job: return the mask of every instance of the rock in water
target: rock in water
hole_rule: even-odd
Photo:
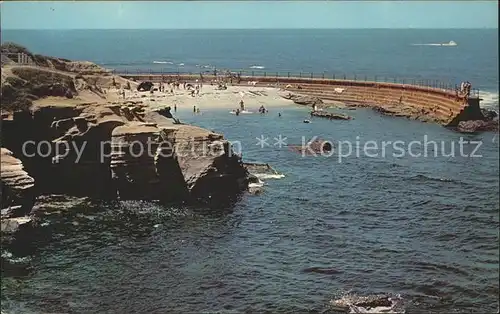
[[[328,112],[324,111],[312,111],[310,116],[326,118],[332,120],[350,120],[353,118],[352,117],[345,115],[337,113]]]
[[[1,220],[1,230],[2,234],[15,234],[25,229],[28,229],[33,227],[33,218],[26,216],[21,216],[23,217],[3,218]]]
[[[11,151],[5,148],[1,148],[1,174],[2,194],[1,198],[2,202],[2,207],[5,208],[17,206],[16,215],[23,215],[29,213],[33,207],[36,196],[34,190],[34,180],[24,169],[22,162],[13,156]]]
[[[1,241],[2,247],[19,244],[25,247],[26,242],[25,241],[30,239],[33,234],[35,222],[34,218],[26,216],[21,216],[23,217],[1,218]]]
[[[394,297],[386,295],[357,296],[355,295],[346,295],[339,299],[330,301],[330,306],[334,309],[352,313],[403,313],[405,312],[402,298],[399,295]]]
[[[498,113],[494,110],[489,109],[485,108],[482,108],[481,111],[486,120],[489,121],[493,120],[498,117]]]
[[[325,154],[329,154],[334,148],[331,142],[319,139],[315,139],[310,141],[304,145],[288,145],[288,148],[293,151],[301,154],[305,156],[306,155],[313,156],[318,154],[320,155]]]
[[[458,123],[457,129],[459,132],[466,133],[472,133],[484,131],[498,131],[499,129],[499,124],[498,120],[492,120],[488,121],[480,120],[470,120],[468,121],[462,121]]]

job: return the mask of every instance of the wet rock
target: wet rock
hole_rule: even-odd
[[[257,183],[259,179],[254,175],[257,174],[264,174],[275,175],[279,175],[279,172],[277,171],[267,163],[253,163],[245,162],[247,163],[243,163],[243,165],[252,176],[251,177],[251,178],[255,178],[257,181],[255,182],[250,182],[252,183]]]
[[[394,313],[404,313],[404,307],[402,303],[402,298],[398,296],[380,295],[363,296],[347,295],[339,299],[330,301],[330,306],[335,309],[353,313],[368,313],[366,312],[379,313],[387,312]]]
[[[34,218],[26,216],[21,216],[23,217],[19,217],[3,218],[1,220],[1,231],[3,235],[11,235],[16,234],[32,229],[34,225]]]
[[[335,113],[324,111],[312,111],[311,114],[311,116],[315,117],[319,117],[326,118],[332,120],[352,120],[353,118],[349,116],[343,114]]]
[[[299,153],[303,155],[316,155],[329,154],[334,148],[333,144],[329,141],[327,141],[320,139],[315,139],[308,142],[303,145],[288,145],[289,149],[295,152]]]
[[[481,111],[483,115],[485,118],[485,120],[490,121],[495,119],[498,118],[498,112],[494,110],[485,108],[482,108]]]
[[[499,129],[499,124],[498,120],[492,120],[488,121],[480,120],[471,120],[467,121],[460,121],[457,127],[457,131],[464,133],[472,133],[486,131],[498,131]]]

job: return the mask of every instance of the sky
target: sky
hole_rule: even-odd
[[[494,28],[498,29],[498,1],[387,1],[164,1],[45,1],[41,2],[11,1],[1,3],[1,29],[218,29],[269,28]]]

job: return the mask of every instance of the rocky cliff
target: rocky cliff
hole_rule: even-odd
[[[1,186],[2,196],[1,194],[2,207],[9,207],[15,210],[15,214],[22,215],[29,213],[34,203],[35,199],[34,180],[25,170],[21,161],[13,156],[12,152],[5,148],[1,148]]]
[[[98,66],[82,62],[76,63],[69,60],[38,56],[30,53],[37,66],[20,66],[12,63],[2,64],[2,92],[5,97],[2,101],[2,208],[21,205],[23,214],[28,213],[36,195],[51,194],[61,194],[109,199],[126,199],[159,200],[172,202],[217,203],[241,192],[246,188],[248,173],[242,164],[239,156],[234,155],[228,141],[223,136],[198,127],[181,124],[171,116],[168,107],[160,112],[155,112],[140,102],[127,101],[116,96],[121,86],[132,86],[136,83],[112,76]]]

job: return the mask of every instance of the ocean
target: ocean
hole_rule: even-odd
[[[244,161],[269,163],[285,176],[281,179],[264,179],[264,193],[257,196],[244,195],[232,206],[218,210],[186,207],[171,208],[152,202],[104,202],[93,200],[59,215],[47,217],[36,243],[36,251],[29,255],[34,270],[25,276],[2,278],[2,309],[29,312],[104,312],[117,313],[230,311],[263,312],[321,312],[330,301],[348,294],[361,295],[388,293],[402,295],[407,313],[425,311],[448,312],[494,312],[498,311],[499,277],[499,163],[498,136],[494,133],[460,134],[437,125],[382,116],[367,109],[343,112],[355,117],[350,121],[327,121],[313,118],[310,124],[301,123],[308,115],[307,108],[291,106],[265,115],[244,115],[236,117],[221,109],[193,115],[190,109],[176,112],[180,120],[223,133],[228,140],[241,142]],[[455,30],[136,30],[2,31],[2,42],[14,41],[37,53],[72,59],[87,60],[121,71],[163,71],[196,72],[214,68],[259,73],[322,73],[326,76],[439,80],[454,85],[466,80],[480,90],[483,105],[498,109],[498,30]],[[305,157],[275,143],[280,134],[288,144],[298,144],[315,136],[332,141],[368,142],[401,141],[434,141],[443,144],[426,156],[352,155],[341,160],[334,156]],[[327,274],[305,271],[312,267],[335,269]],[[270,139],[268,147],[257,146],[260,135]],[[457,46],[432,46],[415,44],[444,43],[455,41]],[[460,153],[457,145],[461,140],[467,142]],[[431,154],[446,149],[447,156]],[[424,147],[416,147],[416,153],[424,153]]]

